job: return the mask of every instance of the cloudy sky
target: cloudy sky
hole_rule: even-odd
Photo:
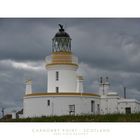
[[[110,80],[111,87],[111,91],[117,91],[121,97],[123,94],[123,86],[127,87],[127,98],[131,98],[140,99],[140,85],[139,87],[140,79],[140,19],[119,19],[87,18],[82,19],[78,18],[73,19],[67,18],[63,19],[57,18],[58,19],[50,18],[24,19],[16,18],[18,19],[2,19],[1,17],[0,22],[0,110],[3,106],[6,111],[15,109],[19,110],[22,106],[23,99],[25,88],[25,80],[32,79],[33,83],[33,92],[43,92],[47,91],[47,73],[44,66],[44,61],[45,57],[51,53],[51,47],[52,39],[55,34],[58,30],[58,25],[59,23],[63,24],[65,29],[70,35],[72,39],[72,50],[75,55],[78,56],[80,65],[78,72],[83,75],[85,80],[84,82],[85,92],[98,92],[98,88],[99,78],[101,76],[105,77],[108,76]]]

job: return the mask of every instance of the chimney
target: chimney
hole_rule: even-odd
[[[26,89],[25,94],[27,95],[28,94],[32,94],[32,80],[28,80],[24,83],[26,83]]]
[[[77,76],[77,87],[76,92],[81,93],[83,93],[83,82],[84,80],[82,76]]]
[[[16,110],[13,110],[12,113],[12,119],[16,119]]]

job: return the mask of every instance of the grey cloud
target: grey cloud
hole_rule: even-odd
[[[28,79],[32,79],[33,81],[33,92],[46,92],[47,88],[47,82],[46,84],[47,74],[45,68],[35,70],[36,67],[43,67],[43,62],[41,63],[40,61],[35,63],[31,62],[28,62],[28,64],[31,66],[28,68],[21,67],[14,67],[12,64],[13,60],[12,62],[8,60],[0,61],[0,100],[0,108],[4,107],[6,112],[7,111],[10,110],[14,108],[18,109],[22,108],[23,99],[25,91],[25,81]],[[19,64],[21,63],[26,64],[27,62],[16,62]],[[31,67],[35,67],[33,68],[35,69],[28,69]]]

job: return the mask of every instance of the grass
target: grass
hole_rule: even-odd
[[[140,122],[140,113],[138,114],[116,114],[100,115],[85,115],[69,116],[70,115],[66,116],[47,116],[49,117],[43,116],[39,118],[33,118],[17,119],[1,120],[0,121],[3,122]]]

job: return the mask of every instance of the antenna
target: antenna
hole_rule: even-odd
[[[103,78],[101,76],[100,78],[100,84],[104,83],[103,82]]]
[[[124,99],[126,99],[126,87],[122,87],[124,88]]]
[[[2,107],[2,119],[4,116],[4,110],[6,109]]]

